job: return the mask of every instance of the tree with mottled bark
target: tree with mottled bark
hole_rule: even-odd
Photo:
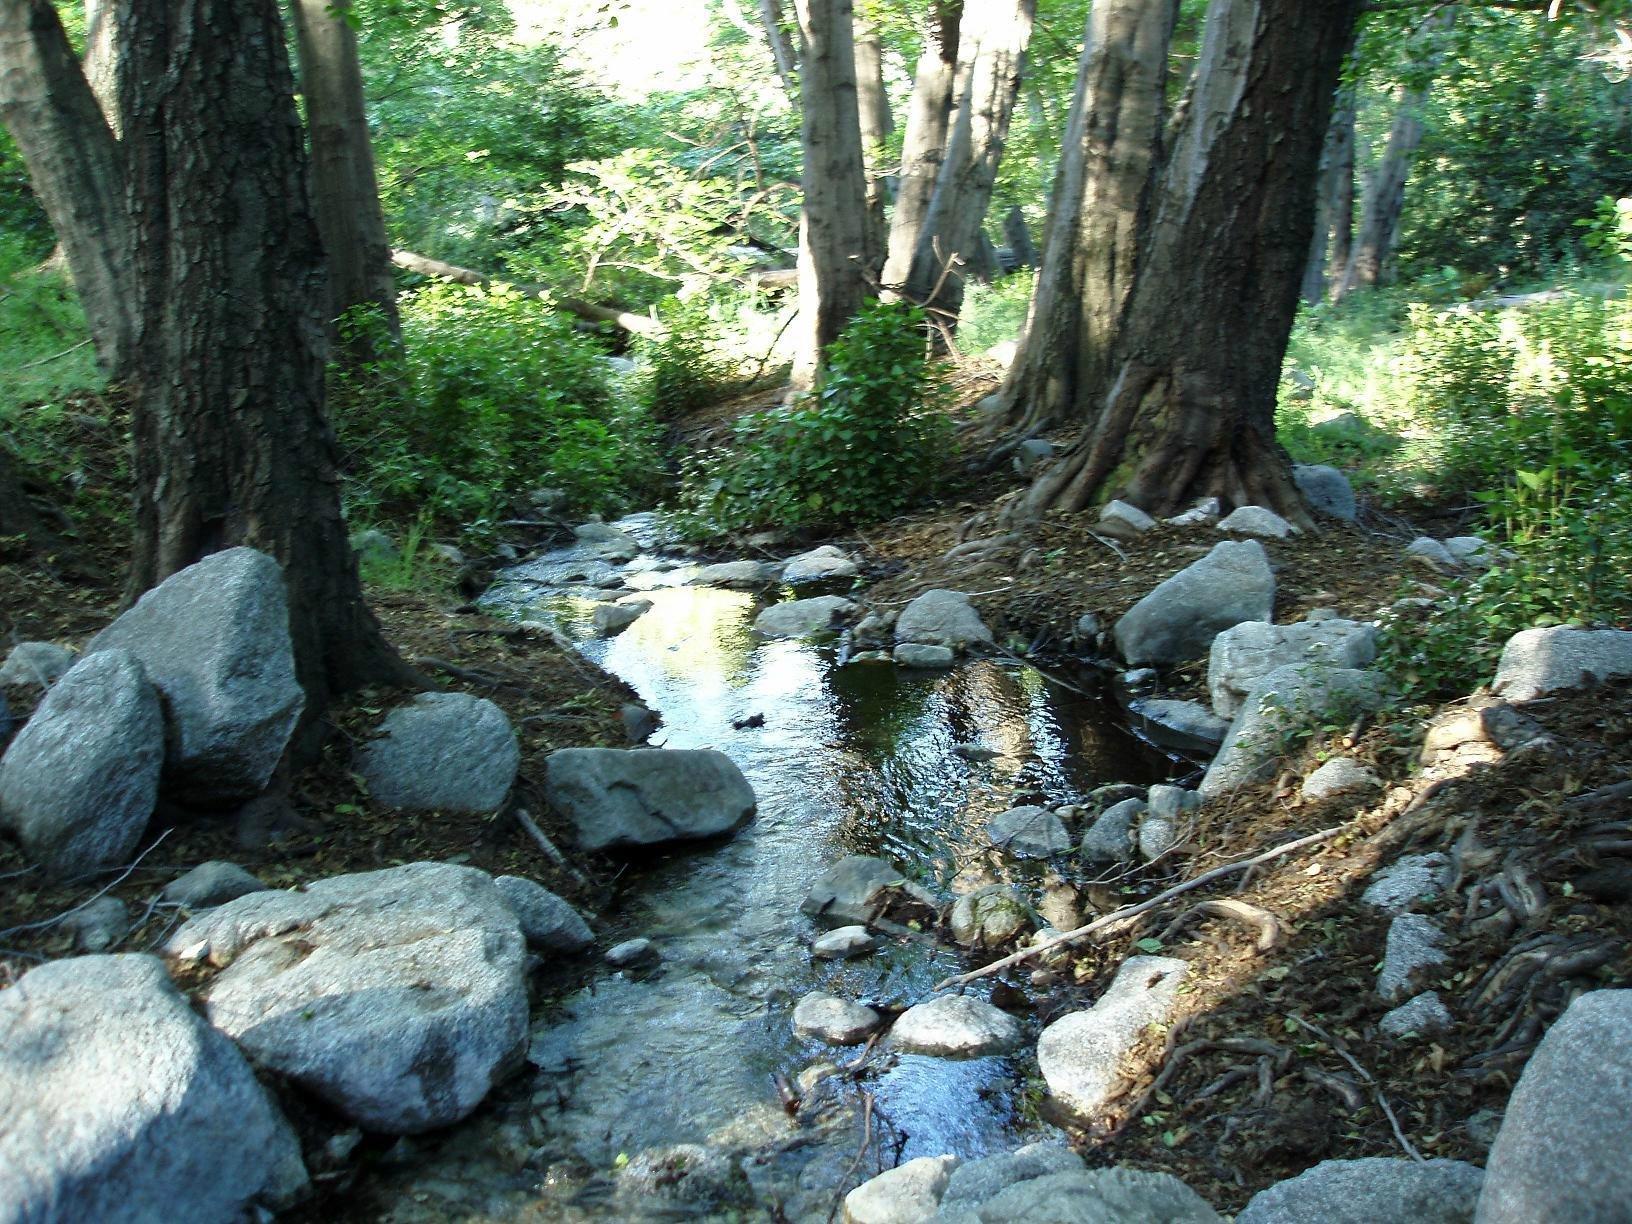
[[[1215,496],[1228,505],[1261,504],[1306,527],[1311,521],[1273,427],[1276,390],[1312,237],[1316,172],[1344,57],[1360,10],[1360,0],[1213,0],[1208,17],[1190,112],[1163,173],[1153,219],[1104,385],[1075,401],[1085,426],[1081,438],[1028,489],[1015,511],[1023,520],[1050,510],[1079,511],[1109,493],[1156,514],[1173,513],[1201,497]]]
[[[818,376],[825,352],[868,298],[865,175],[859,122],[853,40],[853,8],[851,0],[796,0],[801,39],[803,202],[800,227],[798,332],[792,382],[796,389],[811,386]]]
[[[1316,194],[1316,219],[1302,295],[1304,301],[1312,305],[1325,300],[1332,279],[1341,279],[1352,247],[1355,122],[1354,90],[1346,87],[1338,95],[1322,151]],[[1329,277],[1328,267],[1336,268],[1337,278]]]
[[[366,605],[341,512],[336,447],[324,410],[325,294],[323,253],[308,199],[306,157],[276,0],[127,0],[119,7],[120,95],[128,165],[127,208],[133,220],[132,267],[138,332],[131,383],[136,527],[130,590],[137,593],[214,551],[245,544],[272,554],[284,568],[298,675],[311,713],[321,712],[331,694],[372,683],[410,678]]]
[[[889,194],[887,170],[885,164],[886,147],[893,131],[893,120],[883,74],[883,50],[878,31],[869,23],[858,16],[855,27],[854,48],[858,93],[858,114],[866,175],[867,239],[867,264],[869,275],[876,278],[884,261],[886,238],[886,205]]]
[[[932,0],[926,15],[921,56],[916,66],[903,135],[903,149],[881,283],[888,289],[905,283],[943,160],[951,119],[958,64],[963,0]]]
[[[1112,353],[1141,256],[1154,203],[1154,181],[1160,158],[1169,49],[1177,12],[1176,0],[1098,0],[1090,10],[1072,106],[1056,176],[1042,259],[1023,336],[1000,395],[1000,418],[1012,431],[1013,444],[1077,413],[1104,391]]]

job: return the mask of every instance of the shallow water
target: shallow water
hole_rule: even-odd
[[[1025,667],[978,659],[946,672],[913,672],[886,664],[840,664],[841,646],[756,640],[748,628],[762,601],[747,593],[681,585],[689,570],[648,554],[626,567],[605,566],[569,549],[509,571],[483,600],[493,610],[556,624],[663,716],[655,746],[719,749],[738,763],[759,797],[758,817],[735,837],[632,865],[619,906],[599,932],[602,946],[639,935],[658,941],[664,962],[647,977],[602,970],[585,986],[541,1009],[532,1040],[533,1091],[468,1123],[440,1153],[430,1144],[406,1175],[393,1218],[672,1219],[660,1203],[609,1197],[609,1171],[645,1148],[697,1142],[748,1156],[763,1215],[767,1199],[821,1218],[859,1144],[861,1089],[872,1095],[878,1138],[899,1142],[901,1159],[952,1152],[968,1158],[1011,1148],[1040,1132],[1015,1106],[1020,1064],[1000,1057],[961,1062],[885,1053],[873,1057],[867,1079],[817,1121],[794,1122],[783,1109],[773,1081],[822,1060],[854,1057],[794,1038],[789,1019],[794,1001],[813,988],[900,1008],[927,997],[932,983],[961,966],[951,953],[900,941],[853,962],[813,961],[806,948],[816,929],[797,910],[811,883],[838,857],[877,853],[943,896],[956,875],[988,868],[984,822],[1019,801],[1074,802],[1105,781],[1154,780],[1164,765],[1120,729],[1113,706],[1086,700]],[[589,624],[594,602],[627,579],[654,607],[615,639],[595,639]],[[485,1168],[483,1130],[525,1131],[527,1150]],[[957,746],[987,748],[990,759],[967,760]],[[733,724],[757,714],[764,725],[737,729]],[[650,523],[631,523],[650,542]]]

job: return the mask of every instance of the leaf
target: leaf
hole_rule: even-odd
[[[1135,946],[1147,954],[1159,954],[1165,946],[1159,938],[1148,937],[1137,941]]]

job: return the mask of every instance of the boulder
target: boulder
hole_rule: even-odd
[[[1129,706],[1130,713],[1140,720],[1139,729],[1157,743],[1183,751],[1199,751],[1211,753],[1221,744],[1228,731],[1229,723],[1198,702],[1172,699],[1146,698],[1133,700]]]
[[[1457,558],[1448,550],[1442,542],[1431,537],[1418,537],[1407,546],[1406,556],[1437,571],[1452,572],[1460,568]]]
[[[994,644],[994,637],[964,593],[944,589],[925,592],[914,599],[902,610],[896,622],[895,635],[897,643],[914,643],[964,649],[977,645],[990,646]]]
[[[165,887],[161,895],[163,900],[180,904],[185,909],[193,910],[218,905],[267,888],[262,881],[236,864],[213,859],[204,863],[172,881]]]
[[[1102,507],[1099,517],[1099,527],[1104,532],[1118,538],[1132,538],[1154,529],[1157,525],[1155,519],[1138,507],[1120,500],[1113,500]]]
[[[757,589],[777,582],[778,574],[776,567],[754,560],[741,561],[716,563],[701,567],[692,574],[688,584],[714,586],[738,589]]]
[[[59,877],[92,872],[125,862],[135,849],[154,810],[164,754],[164,724],[159,700],[136,657],[123,650],[108,650],[82,659],[48,691],[34,714],[0,757],[0,820],[17,835],[28,855]]]
[[[117,944],[132,929],[128,909],[124,902],[112,896],[100,896],[64,916],[61,925],[62,930],[73,935],[76,949],[92,953],[102,952]]]
[[[353,532],[350,536],[349,545],[363,565],[389,563],[396,561],[399,555],[398,548],[391,536],[383,530],[372,528]]]
[[[1044,858],[1069,850],[1072,840],[1060,818],[1048,808],[1026,806],[1009,810],[996,816],[987,824],[987,837],[991,845],[1018,858]]]
[[[840,618],[849,616],[858,606],[851,601],[840,596],[829,595],[789,601],[771,606],[762,611],[753,622],[753,632],[761,637],[775,639],[817,639],[835,636],[837,631],[835,623]]]
[[[932,1218],[952,1173],[961,1163],[956,1155],[917,1158],[886,1171],[850,1191],[844,1199],[844,1224],[919,1224]]]
[[[1419,1162],[1403,1158],[1371,1157],[1358,1159],[1324,1161],[1296,1177],[1277,1183],[1255,1195],[1236,1219],[1236,1224],[1373,1224],[1470,1224],[1484,1175],[1478,1167],[1461,1161],[1436,1159]]]
[[[129,650],[164,698],[168,728],[164,781],[166,792],[197,806],[225,806],[251,798],[264,789],[293,732],[306,698],[296,680],[284,580],[276,560],[251,548],[238,547],[213,554],[175,574],[151,590],[90,642],[86,656],[111,650]]]
[[[593,933],[585,920],[570,904],[534,881],[523,877],[506,875],[495,878],[494,883],[503,900],[513,913],[528,944],[538,950],[569,954],[579,952],[593,943]]]
[[[1002,884],[994,884],[958,898],[952,908],[948,921],[954,940],[962,946],[996,947],[1011,941],[1029,929],[1033,921],[1029,908],[1014,887]]]
[[[973,1212],[942,1215],[947,1224],[1155,1224],[1223,1224],[1222,1219],[1194,1190],[1170,1174],[1118,1167],[1066,1172],[1023,1180],[1002,1190]]]
[[[890,892],[901,892],[934,903],[922,890],[908,883],[898,868],[878,858],[857,855],[844,858],[832,865],[814,882],[801,905],[801,912],[836,924],[867,923],[879,913],[888,901]]]
[[[1143,817],[1147,809],[1146,800],[1138,798],[1130,798],[1114,804],[1098,817],[1084,835],[1080,844],[1080,854],[1089,863],[1120,863],[1132,861],[1136,851],[1135,822]]]
[[[579,543],[588,547],[598,556],[609,559],[631,559],[640,552],[639,543],[633,536],[618,528],[601,522],[591,521],[574,528],[574,534]]]
[[[42,641],[23,641],[13,647],[0,667],[0,687],[36,686],[48,689],[72,667],[77,657],[75,652],[55,643]]]
[[[260,1065],[289,1078],[365,1129],[392,1134],[419,1133],[449,1125],[468,1116],[521,1057],[528,1037],[527,955],[517,919],[490,877],[472,867],[426,862],[320,880],[301,891],[256,892],[196,916],[170,938],[165,952],[182,961],[226,966],[201,995],[208,1019]]]
[[[1083,1160],[1063,1144],[1033,1143],[1022,1147],[1011,1153],[1003,1153],[962,1163],[952,1174],[940,1199],[941,1218],[954,1219],[961,1213],[974,1212],[1002,1191],[1020,1183],[1055,1174],[1079,1172],[1084,1170]]]
[[[1444,934],[1434,922],[1421,915],[1403,912],[1394,918],[1387,933],[1384,956],[1379,970],[1377,992],[1386,1002],[1397,1003],[1411,992],[1414,979],[1419,972],[1445,963],[1447,958],[1442,949]]]
[[[890,1032],[890,1041],[899,1051],[945,1058],[976,1058],[1011,1053],[1019,1048],[1023,1040],[1023,1031],[1018,1021],[990,1003],[969,995],[944,995],[909,1008],[897,1019]]]
[[[902,667],[925,669],[935,669],[951,667],[956,659],[955,651],[949,647],[910,643],[905,643],[895,646],[893,660]]]
[[[1214,639],[1209,655],[1208,686],[1214,711],[1220,718],[1233,719],[1240,711],[1247,694],[1257,682],[1280,667],[1303,664],[1352,669],[1366,668],[1377,658],[1377,636],[1375,627],[1343,618],[1283,625],[1247,621],[1223,631]]]
[[[550,805],[573,821],[581,848],[592,850],[646,846],[720,836],[737,830],[753,816],[758,802],[751,787],[732,759],[714,750],[627,750],[596,748],[575,748],[556,751],[547,758],[545,792]]]
[[[1381,788],[1382,781],[1373,771],[1351,758],[1335,757],[1324,763],[1306,777],[1301,787],[1301,797],[1308,801],[1316,802],[1342,795],[1371,792]]]
[[[411,810],[440,810],[460,812],[492,812],[502,806],[515,779],[521,758],[515,734],[504,711],[490,700],[463,693],[423,693],[390,712],[381,724],[379,737],[362,745],[357,755],[357,768],[374,800],[387,806]]]
[[[1404,913],[1421,901],[1432,900],[1442,892],[1448,877],[1448,859],[1442,853],[1434,852],[1429,854],[1406,856],[1377,872],[1361,896],[1362,902],[1391,914]]]
[[[1353,523],[1357,515],[1356,497],[1351,483],[1341,471],[1328,465],[1294,465],[1293,470],[1294,479],[1307,504],[1317,514],[1343,522]]]
[[[1300,731],[1327,718],[1351,719],[1357,711],[1378,709],[1384,700],[1382,679],[1372,673],[1354,669],[1328,668],[1313,664],[1295,664],[1276,669],[1255,684],[1198,789],[1204,798],[1212,798],[1271,775],[1292,738]]]
[[[1452,1026],[1453,1019],[1437,992],[1429,991],[1418,995],[1388,1012],[1378,1020],[1378,1029],[1384,1035],[1399,1038],[1412,1034],[1425,1036],[1444,1031]]]
[[[1044,1029],[1037,1046],[1038,1065],[1050,1091],[1066,1108],[1083,1117],[1092,1117],[1106,1104],[1118,1084],[1125,1058],[1142,1037],[1148,1024],[1163,1022],[1170,1013],[1189,966],[1178,958],[1132,956],[1122,964],[1106,991],[1090,1009],[1067,1014]]]
[[[592,615],[592,627],[598,637],[612,637],[626,629],[652,608],[652,601],[642,599],[625,602],[600,603],[594,607]]]
[[[237,1049],[196,1014],[153,955],[87,956],[39,965],[0,996],[0,1215],[10,1222],[173,1221],[232,1224],[264,1208],[287,1206],[305,1190],[307,1180],[296,1138]]]
[[[856,562],[842,550],[832,545],[824,545],[792,558],[786,563],[781,574],[782,581],[793,586],[854,578],[860,573]]]
[[[1219,499],[1215,497],[1200,498],[1190,509],[1165,520],[1168,524],[1178,526],[1211,526],[1217,524],[1223,512]]]
[[[819,959],[837,960],[854,958],[872,951],[878,941],[865,927],[860,925],[849,925],[832,930],[815,939],[811,946],[812,955]]]
[[[1155,587],[1118,621],[1113,631],[1119,651],[1133,665],[1183,662],[1204,656],[1218,632],[1245,621],[1268,621],[1273,609],[1275,581],[1263,546],[1255,540],[1220,543],[1206,556]]]
[[[795,1033],[802,1038],[837,1045],[854,1045],[865,1041],[879,1026],[881,1021],[877,1012],[861,1004],[830,993],[814,991],[803,996],[794,1007],[792,1022]]]
[[[1237,508],[1217,523],[1218,530],[1231,533],[1269,539],[1283,540],[1300,533],[1298,528],[1278,514],[1266,508],[1254,505],[1245,505]]]
[[[1475,536],[1450,537],[1442,541],[1446,551],[1459,563],[1473,569],[1490,569],[1503,558],[1503,553],[1481,537]]]
[[[1605,1224],[1625,1220],[1632,1200],[1632,1163],[1627,1160],[1627,1119],[1632,1116],[1632,990],[1592,990],[1575,999],[1532,1054],[1513,1092],[1490,1155],[1476,1217],[1478,1224]]]
[[[1097,615],[1093,611],[1088,611],[1079,616],[1074,626],[1074,631],[1077,638],[1084,641],[1091,641],[1096,638],[1102,630],[1102,625]]]
[[[1595,681],[1632,675],[1632,631],[1612,630],[1584,630],[1559,627],[1525,629],[1508,640],[1500,659],[1491,691],[1511,702],[1525,702],[1553,692],[1581,688]]]

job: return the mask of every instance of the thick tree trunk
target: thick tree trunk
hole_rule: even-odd
[[[1018,509],[1023,518],[1052,509],[1080,510],[1109,490],[1157,515],[1173,512],[1198,497],[1216,496],[1228,504],[1259,504],[1307,527],[1312,524],[1273,429],[1276,389],[1312,234],[1316,171],[1344,56],[1361,0],[1216,0],[1209,12],[1191,114],[1168,163],[1148,242],[1115,350],[1117,360],[1106,392],[1078,405],[1089,426],[1078,443],[1034,482]]]
[[[49,0],[3,0],[0,4],[0,118],[15,139],[29,171],[32,185],[63,247],[103,369],[117,382],[128,376],[137,321],[128,270],[130,227],[125,208],[120,150]]]
[[[1017,442],[1080,412],[1104,393],[1111,353],[1133,285],[1154,202],[1153,181],[1160,161],[1169,48],[1177,11],[1175,0],[1099,0],[1090,11],[1072,106],[1055,183],[1042,260],[1021,343],[1001,393],[1002,414]]]
[[[1344,251],[1349,249],[1347,234],[1352,233],[1352,192],[1354,125],[1354,100],[1352,91],[1346,89],[1341,92],[1335,105],[1323,148],[1318,181],[1315,226],[1301,296],[1306,303],[1313,305],[1324,300],[1328,287],[1328,258],[1340,234],[1344,234]],[[1336,265],[1340,277],[1344,265]]]
[[[801,34],[802,143],[804,159],[799,265],[799,331],[793,378],[796,389],[813,384],[827,349],[861,307],[868,293],[866,255],[866,203],[853,48],[852,0],[796,0]]]
[[[363,596],[340,505],[335,442],[324,413],[323,255],[307,195],[307,165],[276,0],[128,0],[120,6],[121,103],[129,162],[129,209],[135,220],[134,266],[141,334],[133,385],[136,509],[132,588],[138,592],[217,549],[250,545],[273,555],[284,567],[298,674],[312,715],[322,710],[331,694],[411,675],[383,638]]]
[[[348,311],[361,307],[377,310],[390,347],[400,347],[401,331],[388,241],[380,203],[355,33],[351,25],[351,0],[290,0],[299,49],[301,79],[311,151],[311,191],[327,261],[331,339],[340,340],[335,322]],[[342,360],[361,368],[381,356],[366,329],[354,331],[354,347],[342,354]]]
[[[876,277],[881,269],[886,247],[885,208],[889,193],[887,172],[884,160],[887,145],[893,130],[893,122],[883,76],[882,47],[876,31],[865,21],[857,20],[854,47],[858,94],[858,113],[866,176],[865,184],[867,213],[867,267],[869,275]]]
[[[84,75],[97,99],[105,118],[117,139],[121,130],[118,115],[117,53],[114,42],[117,19],[112,0],[85,0],[84,11],[86,26],[85,42],[82,62]]]
[[[1423,135],[1421,112],[1428,95],[1428,87],[1401,87],[1394,118],[1383,157],[1372,176],[1362,202],[1360,223],[1351,254],[1333,286],[1333,300],[1339,300],[1357,288],[1374,288],[1382,282],[1385,268],[1397,237],[1411,163]]]
[[[962,0],[937,0],[930,8],[924,33],[924,47],[915,72],[903,137],[903,153],[881,282],[887,294],[893,294],[905,283],[922,226],[943,163],[954,98],[963,6]]]
[[[960,97],[943,164],[921,227],[904,287],[904,297],[925,306],[943,322],[956,317],[962,301],[967,265],[977,248],[1019,91],[1025,52],[1032,29],[1036,0],[974,0],[967,4],[960,40]]]

